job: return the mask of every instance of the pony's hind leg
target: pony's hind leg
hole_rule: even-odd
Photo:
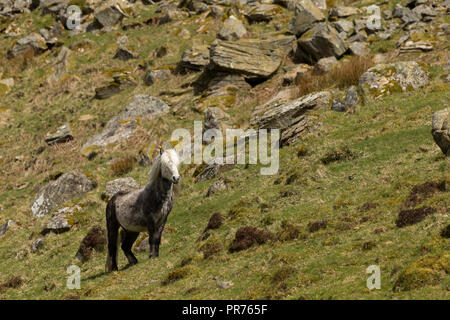
[[[107,236],[108,241],[107,242],[107,248],[108,250],[106,264],[106,271],[109,272],[118,270],[117,263],[117,247],[119,232],[119,224],[115,215],[115,210],[114,199],[111,199],[107,205],[106,214]]]
[[[133,244],[136,240],[139,234],[138,232],[125,231],[125,236],[122,242],[122,243],[121,247],[125,254],[127,258],[130,265],[135,265],[138,261],[137,259],[132,252],[132,246]]]

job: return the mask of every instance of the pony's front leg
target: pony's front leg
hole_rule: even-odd
[[[162,232],[158,230],[155,230],[151,235],[149,239],[150,247],[150,258],[154,258],[159,256],[159,247],[161,239],[161,236]]]

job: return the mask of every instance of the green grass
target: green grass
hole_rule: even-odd
[[[40,56],[19,75],[14,89],[0,100],[0,107],[8,106],[5,118],[0,119],[0,192],[0,225],[13,218],[19,224],[0,238],[0,284],[17,275],[26,281],[21,287],[0,292],[1,299],[62,299],[74,295],[82,299],[411,299],[450,299],[448,273],[437,285],[428,285],[409,291],[394,292],[393,287],[400,274],[410,265],[428,255],[448,255],[450,240],[439,237],[441,231],[449,222],[450,203],[448,193],[436,193],[422,204],[437,208],[436,213],[417,224],[399,229],[394,225],[402,203],[414,186],[429,181],[449,180],[450,164],[433,141],[430,131],[432,113],[449,103],[450,93],[440,81],[440,66],[431,67],[432,85],[422,90],[390,96],[381,101],[360,107],[353,113],[337,113],[330,110],[321,111],[322,126],[319,135],[304,136],[298,143],[280,150],[280,171],[275,177],[259,175],[259,165],[238,165],[221,175],[229,181],[230,190],[204,198],[211,181],[194,184],[193,167],[182,166],[182,187],[164,232],[159,258],[149,260],[146,253],[138,253],[139,264],[124,270],[104,275],[106,252],[94,252],[90,261],[82,264],[74,258],[81,241],[93,224],[105,225],[105,204],[101,199],[106,182],[116,178],[110,168],[110,161],[137,154],[142,146],[155,140],[165,141],[175,127],[193,128],[193,120],[200,120],[203,116],[191,110],[193,95],[189,93],[182,97],[183,109],[153,121],[144,119],[141,127],[130,141],[106,149],[91,161],[79,154],[81,146],[88,138],[102,130],[101,124],[122,111],[136,93],[157,94],[162,91],[176,88],[199,74],[173,77],[166,82],[149,87],[142,85],[143,72],[137,70],[138,65],[150,60],[150,53],[163,44],[169,48],[167,57],[155,59],[153,68],[175,64],[194,41],[210,42],[214,39],[216,30],[201,35],[195,32],[202,23],[192,17],[181,26],[191,31],[192,39],[176,38],[177,23],[120,32],[64,38],[67,46],[88,38],[95,44],[90,48],[76,53],[68,81],[52,87],[44,83],[52,64]],[[75,225],[68,233],[46,235],[43,249],[33,254],[28,250],[50,217],[32,219],[29,207],[38,189],[47,183],[50,176],[77,168],[86,169],[98,183],[98,187],[83,197],[77,197],[66,204],[79,204],[85,211],[74,218]],[[279,234],[283,228],[283,220],[295,225],[303,235],[294,240],[269,242],[243,251],[227,253],[237,228],[250,225]],[[110,80],[104,71],[127,67],[139,85],[104,101],[92,100],[94,88]],[[236,123],[244,123],[259,100],[249,92],[239,92],[238,104],[227,111]],[[75,140],[62,146],[48,147],[43,142],[46,133],[67,121],[72,123]],[[140,56],[136,61],[122,62],[111,59],[117,47],[116,40],[124,33]],[[366,287],[366,268],[373,263],[381,267],[381,290],[369,291]],[[80,265],[82,274],[81,290],[68,290],[66,268],[73,264]],[[199,240],[210,216],[219,211],[226,219],[219,229],[211,230],[209,239]],[[325,164],[320,159],[337,148],[348,148],[357,156]],[[127,174],[142,184],[146,183],[149,168],[136,166]],[[203,258],[202,245],[220,242],[222,250],[208,259]],[[307,227],[311,221],[328,220],[328,227],[310,234]],[[134,17],[135,21],[142,21],[153,16],[156,6],[146,6],[140,17]],[[234,282],[229,289],[219,289],[215,279]],[[250,27],[252,32],[266,32],[267,26],[255,24]],[[368,201],[378,206],[364,213],[359,209]],[[124,267],[127,259],[119,252],[119,267]],[[301,148],[308,150],[305,157],[296,156]],[[80,117],[88,114],[96,117],[82,122]],[[367,241],[375,245],[369,250],[362,250]],[[277,85],[277,76],[267,84]],[[382,234],[373,232],[384,227]],[[17,190],[25,182],[27,187]]]

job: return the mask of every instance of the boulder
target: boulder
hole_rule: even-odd
[[[311,29],[302,35],[298,40],[298,46],[296,54],[296,59],[302,61],[313,62],[325,57],[329,57],[333,56],[337,58],[343,55],[348,48],[345,43],[334,28],[324,22],[317,24]]]
[[[120,191],[125,192],[129,192],[135,190],[140,189],[141,186],[132,178],[130,177],[124,177],[126,178],[121,178],[111,181],[107,182],[105,187],[105,191],[103,195],[103,199],[107,201],[108,200],[112,198],[116,193]]]
[[[70,124],[66,124],[59,127],[55,130],[50,132],[46,134],[45,142],[49,145],[68,142],[68,141],[73,140],[73,137],[71,132],[71,128]]]
[[[344,32],[349,35],[354,31],[354,25],[353,21],[340,19],[332,24],[333,26],[339,33]]]
[[[43,229],[41,232],[42,235],[45,235],[51,232],[57,234],[69,231],[73,225],[69,221],[71,216],[78,213],[84,210],[79,206],[75,206],[73,207],[65,207],[59,210],[53,215],[51,219]]]
[[[282,62],[283,54],[281,49],[271,45],[267,42],[263,42],[245,39],[237,41],[227,41],[217,40],[211,45],[210,54],[211,67],[216,70],[242,74],[247,78],[269,78],[278,69]]]
[[[123,10],[122,10],[118,4],[115,4],[111,5],[106,5],[106,7],[103,6],[97,9],[94,13],[95,20],[103,27],[111,27],[121,22],[124,17],[126,17],[126,15]]]
[[[41,35],[36,33],[31,34],[18,40],[17,42],[7,54],[8,59],[12,59],[24,55],[28,52],[32,52],[33,55],[37,55],[43,52],[47,49],[46,41]]]
[[[442,151],[447,157],[450,156],[450,107],[442,110],[438,111],[433,114],[432,123],[432,134],[435,141]]]
[[[359,84],[365,102],[380,98],[395,92],[402,92],[417,89],[423,87],[428,84],[430,80],[428,75],[418,63],[414,61],[403,61],[386,64],[378,64],[370,68],[360,77]]]
[[[218,38],[222,39],[223,40],[237,40],[243,37],[247,32],[247,31],[242,21],[236,18],[235,16],[231,15],[230,17],[225,20],[222,27],[219,31],[218,34]]]
[[[315,24],[320,22],[325,21],[325,16],[315,4],[310,0],[298,0],[295,5],[294,17],[291,23],[290,28],[293,34],[300,36],[308,30],[312,28]]]
[[[331,71],[338,63],[337,59],[333,56],[331,57],[321,58],[316,64],[314,68],[314,72],[318,74],[323,74]]]
[[[51,182],[39,190],[31,206],[31,209],[33,217],[41,217],[51,212],[54,208],[75,197],[80,196],[94,189],[98,185],[87,176],[83,170],[77,169],[62,175],[56,180]]]

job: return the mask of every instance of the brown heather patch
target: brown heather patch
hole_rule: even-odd
[[[212,229],[218,229],[223,223],[224,218],[223,217],[220,213],[216,212],[211,216],[207,226],[206,227],[204,231],[205,232]]]
[[[413,208],[419,204],[423,202],[437,192],[446,192],[446,180],[439,182],[434,182],[428,181],[422,184],[414,186],[410,194],[403,204],[403,208]]]
[[[366,71],[373,65],[372,59],[369,58],[353,56],[346,61],[340,63],[332,70],[324,74],[314,74],[310,72],[306,74],[299,79],[297,96],[300,97],[310,93],[324,90],[333,87],[343,89],[353,85],[357,85],[360,77]]]
[[[24,282],[24,280],[19,276],[13,276],[8,280],[4,282],[4,283],[0,285],[0,292],[8,288],[12,288],[15,289],[21,286]]]
[[[328,221],[326,220],[320,220],[316,221],[308,223],[308,231],[312,233],[317,231],[321,229],[325,229],[327,227],[328,223]]]
[[[129,172],[134,168],[136,163],[136,159],[130,156],[127,156],[127,157],[117,160],[113,163],[111,164],[110,169],[112,173],[113,176],[121,176],[128,173]]]
[[[404,210],[400,212],[396,221],[396,226],[400,228],[418,223],[425,219],[428,215],[430,215],[436,212],[435,208],[428,207],[423,207],[414,209]]]
[[[99,251],[103,251],[104,247],[106,243],[106,231],[99,226],[93,226],[89,231],[82,241],[78,250],[77,255],[84,261],[89,260],[90,257],[93,250]]]
[[[240,227],[236,232],[235,238],[231,244],[229,248],[229,252],[231,253],[247,249],[255,245],[260,245],[265,243],[270,240],[274,239],[273,233],[263,230],[261,230],[253,226]]]

